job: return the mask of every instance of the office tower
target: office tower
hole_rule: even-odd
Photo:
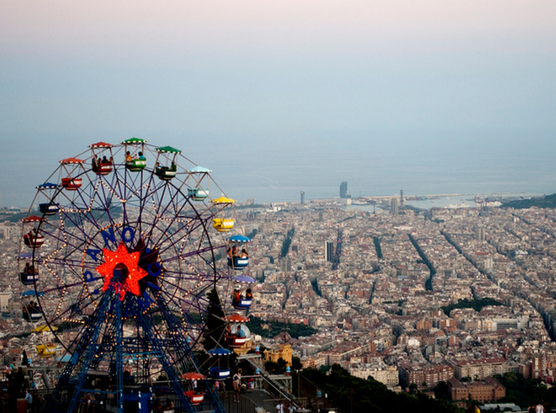
[[[280,259],[280,269],[285,272],[288,271],[288,272],[291,271],[292,267],[291,263],[291,259],[287,257]]]
[[[326,241],[325,244],[325,260],[329,262],[332,262],[334,258],[334,243],[329,241]]]
[[[12,294],[11,292],[0,292],[0,312],[3,313],[8,313],[9,311],[9,305]]]
[[[303,191],[300,192],[301,200],[301,205],[305,204],[304,203],[304,198],[305,192]]]
[[[347,198],[348,194],[347,192],[348,188],[348,184],[347,181],[345,181],[341,183],[340,188],[340,198]]]
[[[394,198],[391,198],[390,205],[390,213],[396,215],[398,214],[398,198]]]
[[[399,206],[403,208],[405,205],[405,200],[403,190],[404,189],[400,190],[400,202]]]
[[[476,226],[475,229],[475,239],[478,241],[485,241],[486,237],[485,234],[484,227],[480,226]]]

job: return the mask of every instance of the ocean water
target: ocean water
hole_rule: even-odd
[[[210,137],[176,141],[175,146],[183,150],[184,155],[196,163],[213,170],[212,175],[217,185],[211,189],[213,195],[225,194],[241,202],[252,198],[258,203],[287,202],[300,202],[300,192],[305,191],[305,200],[338,198],[341,181],[348,181],[348,191],[353,198],[361,196],[398,196],[402,188],[405,195],[459,194],[472,196],[476,194],[517,193],[538,195],[556,193],[556,142],[551,134],[533,134],[528,132],[486,133],[457,132],[441,134],[431,137],[424,133],[411,132],[355,133],[335,132],[295,134],[285,137],[281,134],[229,138],[225,140]],[[19,153],[20,145],[9,146],[6,161],[0,168],[0,206],[29,206],[33,199],[36,185],[46,181],[58,165],[59,159],[75,155],[88,147],[80,142],[69,148],[44,145],[26,154]],[[20,161],[25,158],[32,167],[19,169]]]
[[[298,149],[289,153],[277,152],[265,158],[248,159],[245,169],[221,176],[215,171],[215,177],[229,195],[241,201],[250,198],[258,202],[300,201],[300,191],[304,191],[306,200],[339,197],[339,188],[342,181],[348,181],[348,191],[353,199],[362,196],[396,196],[402,189],[405,195],[460,194],[466,199],[477,194],[525,194],[542,195],[556,192],[555,144],[540,143],[536,146],[522,148],[516,143],[491,147],[473,141],[467,147],[464,141],[457,146],[438,148],[415,147],[398,149],[390,146],[374,149],[372,144],[349,147],[324,145]]]

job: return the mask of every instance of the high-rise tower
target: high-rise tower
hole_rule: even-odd
[[[302,191],[300,193],[300,199],[301,197],[300,202],[302,206],[304,203],[304,199],[305,193],[306,192]]]
[[[347,189],[348,191],[348,185],[347,181],[345,181],[341,183],[340,188],[340,198],[347,198],[348,196]]]
[[[329,241],[326,241],[325,244],[325,260],[329,262],[332,262],[334,258],[334,243]]]
[[[398,198],[394,197],[395,198],[391,198],[390,207],[390,213],[396,215],[398,214]]]
[[[485,228],[482,226],[476,226],[474,229],[475,235],[475,239],[478,241],[485,241],[486,239],[485,232]]]

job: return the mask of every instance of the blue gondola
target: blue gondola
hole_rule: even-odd
[[[248,266],[249,265],[249,261],[248,257],[234,257],[232,258],[228,258],[228,266],[233,269],[240,270]]]
[[[188,191],[188,196],[195,201],[201,201],[207,198],[209,194],[209,190],[208,189],[198,188],[189,188]]]
[[[23,285],[32,285],[39,280],[39,277],[38,272],[32,273],[27,273],[23,272],[21,273],[20,274],[20,281],[21,281]]]
[[[252,299],[244,298],[232,303],[233,307],[240,309],[242,309],[249,308],[252,304]]]
[[[53,215],[57,213],[60,209],[59,204],[52,201],[48,202],[39,204],[39,209],[42,214],[47,215]],[[55,190],[58,188],[58,184],[47,182],[37,186],[37,189],[42,192],[46,192],[51,190]]]
[[[233,269],[237,270],[241,270],[249,265],[249,260],[247,250],[244,245],[252,240],[246,236],[238,235],[234,235],[229,238],[228,249],[228,266]]]
[[[223,380],[227,379],[230,375],[230,369],[228,368],[219,367],[215,366],[216,367],[210,367],[209,370],[209,375],[215,380]]]
[[[42,313],[41,313],[39,305],[33,301],[32,301],[28,304],[23,306],[22,311],[23,317],[26,321],[31,322],[35,322],[41,319],[42,317]]]
[[[42,203],[40,204],[39,205],[39,209],[42,214],[47,215],[54,215],[58,212],[60,208],[58,203]]]
[[[218,360],[218,365],[211,367],[208,369],[210,377],[211,377],[215,380],[223,380],[227,379],[230,375],[230,369],[227,367],[221,367],[219,359]],[[217,348],[208,350],[209,355],[214,356],[227,356],[231,354],[231,350],[226,349],[222,348]]]
[[[210,192],[208,188],[201,187],[201,182],[206,175],[212,171],[207,168],[201,166],[197,166],[186,171],[192,175],[195,182],[195,187],[188,190],[188,194],[191,199],[195,201],[202,201],[208,197]]]
[[[23,309],[23,317],[26,321],[31,322],[35,322],[39,321],[42,317],[42,313],[39,311],[27,309]]]

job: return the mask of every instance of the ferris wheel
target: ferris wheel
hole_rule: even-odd
[[[208,382],[204,389],[205,398],[193,394],[183,376],[204,373],[193,352],[205,341],[221,342],[207,326],[209,298],[219,283],[229,283],[230,273],[218,267],[225,261],[227,237],[236,225],[230,206],[236,201],[225,197],[207,169],[193,163],[177,149],[169,146],[157,147],[142,139],[133,138],[116,145],[101,142],[90,145],[86,151],[74,157],[62,159],[53,174],[37,188],[34,204],[39,210],[31,212],[22,222],[22,239],[18,263],[20,281],[26,290],[22,294],[31,304],[24,308],[24,318],[48,328],[71,357],[65,368],[53,397],[54,402],[66,403],[65,409],[70,412],[77,410],[87,394],[97,394],[97,399],[112,406],[115,411],[124,411],[124,403],[138,403],[144,407],[153,393],[153,378],[164,376],[166,385],[161,385],[185,411],[198,411],[200,404],[215,411],[225,411]],[[74,396],[64,402],[62,395],[70,387]]]

